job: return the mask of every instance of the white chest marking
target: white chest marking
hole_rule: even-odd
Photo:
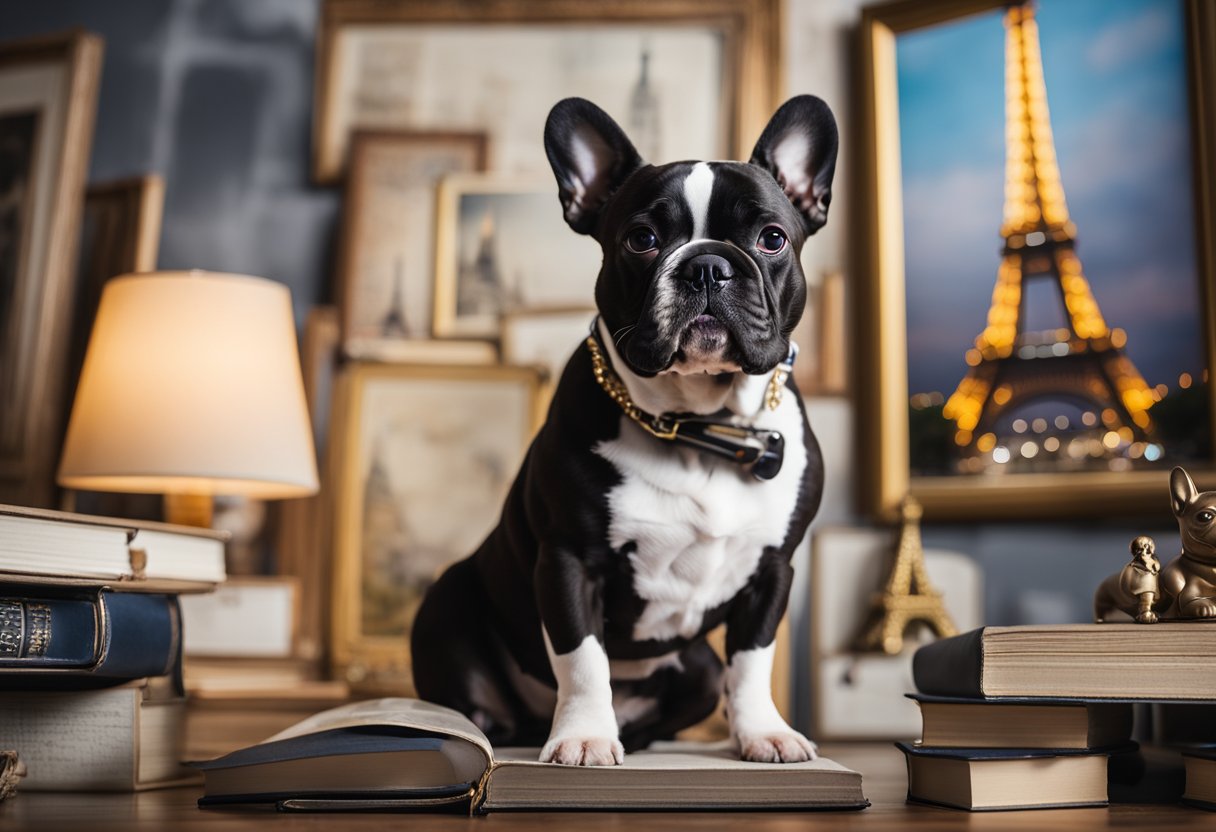
[[[634,591],[647,603],[634,627],[633,638],[640,641],[694,636],[701,627],[704,613],[735,596],[751,577],[765,548],[783,543],[795,506],[806,461],[801,412],[793,396],[786,396],[777,411],[763,413],[754,424],[782,431],[785,441],[785,461],[778,476],[761,482],[729,461],[716,459],[692,450],[661,444],[623,416],[619,438],[598,444],[596,452],[616,466],[623,480],[609,492],[609,542],[615,549],[632,542],[636,548],[630,555]]]
[[[692,240],[697,240],[706,237],[707,216],[714,177],[712,171],[705,162],[698,162],[686,178],[684,182],[684,194],[693,218]]]

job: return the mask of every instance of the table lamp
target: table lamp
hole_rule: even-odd
[[[289,290],[282,284],[250,276],[193,271],[141,273],[113,278],[104,287],[72,410],[58,475],[60,485],[78,489],[164,494],[168,522],[210,526],[213,494],[240,495],[261,499],[304,497],[318,491],[315,455],[304,394]]]

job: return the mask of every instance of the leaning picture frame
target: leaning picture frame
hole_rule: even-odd
[[[1213,122],[1212,13],[1203,3],[1144,0],[1134,8],[1170,36],[1153,59],[1171,81],[1151,94],[1154,106],[1174,108],[1153,124],[1168,123],[1178,141],[1159,142],[1176,166],[1131,183],[1126,165],[1106,164],[1085,137],[1115,133],[1085,126],[1082,117],[1121,72],[1148,72],[1133,63],[1144,50],[1113,50],[1090,32],[1089,71],[1070,74],[1052,43],[1068,20],[1051,0],[1027,8],[995,0],[898,0],[865,8],[861,26],[860,191],[855,349],[864,507],[872,515],[890,520],[905,494],[918,498],[929,520],[1066,517],[1117,512],[1164,515],[1165,478],[1172,463],[1200,470],[1199,479],[1216,483],[1216,405],[1210,371],[1216,364],[1216,243]],[[997,123],[983,138],[939,109],[969,100],[947,62],[980,53],[992,67],[965,73],[969,91],[990,74],[988,113]],[[1139,188],[1163,209],[1136,217],[1141,226],[1093,209],[1118,205],[1108,188],[1116,171],[1124,188]],[[942,142],[945,122],[991,156],[972,177]],[[1168,217],[1171,262],[1145,264],[1159,217]],[[1101,20],[1072,9],[1071,42],[1123,10],[1106,5]],[[978,260],[968,260],[971,217],[979,226]],[[954,86],[950,96],[929,96],[934,77]],[[1138,262],[1155,279],[1139,284],[1127,265]],[[1026,328],[1031,318],[1061,316],[1036,332]],[[964,263],[984,263],[954,279],[953,269]],[[1053,399],[1073,408],[1067,412],[1046,412]],[[935,368],[944,382],[917,383]],[[1124,31],[1136,32],[1135,21],[1121,20]],[[972,47],[950,46],[955,34]],[[941,163],[929,179],[927,160]]]
[[[459,3],[438,3],[419,0],[385,3],[374,0],[330,0],[323,4],[317,51],[313,136],[313,175],[318,182],[334,182],[345,171],[350,133],[358,129],[450,129],[490,131],[492,169],[512,173],[539,173],[546,165],[538,137],[549,105],[572,94],[593,99],[627,126],[645,158],[736,158],[747,151],[778,103],[783,44],[780,0],[608,0],[591,4],[572,0],[477,0]]]
[[[410,625],[427,588],[449,564],[469,556],[492,529],[533,434],[542,419],[542,372],[527,367],[410,365],[352,362],[341,372],[336,389],[329,456],[333,565],[330,594],[330,660],[333,673],[361,691],[413,692],[409,645]]]
[[[103,40],[96,35],[77,32],[0,44],[0,373],[5,389],[0,401],[0,502],[50,507],[55,495],[54,472],[67,415],[63,380],[69,359],[78,236],[101,70]]]
[[[564,221],[554,185],[541,178],[492,174],[453,174],[443,177],[438,189],[435,250],[433,330],[437,338],[499,338],[501,317],[522,310],[584,306],[591,303],[602,259],[601,248],[591,237],[572,233]],[[535,257],[536,246],[544,244],[545,257]]]
[[[442,177],[450,173],[485,171],[488,140],[483,132],[421,131],[359,131],[353,137],[342,224],[338,284],[344,345],[349,353],[372,354],[391,348],[396,341],[430,338],[431,322],[437,189]]]

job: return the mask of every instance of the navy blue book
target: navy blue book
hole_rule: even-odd
[[[120,593],[99,589],[53,594],[44,587],[0,585],[0,689],[63,689],[104,686],[140,678],[167,675],[178,669],[181,646],[181,619],[176,595]]]

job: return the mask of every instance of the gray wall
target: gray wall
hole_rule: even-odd
[[[167,185],[160,268],[197,268],[248,273],[281,281],[291,288],[299,321],[311,304],[327,299],[339,195],[335,189],[313,187],[308,178],[314,39],[320,0],[42,0],[7,4],[0,18],[0,40],[80,27],[104,36],[106,51],[90,175],[92,182],[151,172],[163,174]]]

